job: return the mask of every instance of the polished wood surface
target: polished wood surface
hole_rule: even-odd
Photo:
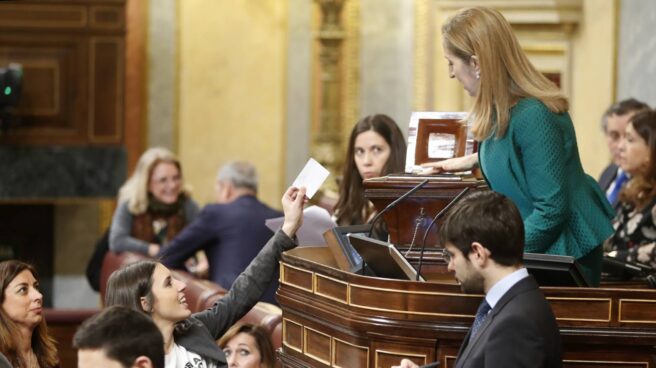
[[[281,265],[281,283],[277,298],[283,311],[283,347],[279,355],[285,367],[389,367],[408,357],[419,364],[439,360],[443,367],[452,367],[460,344],[472,323],[482,295],[463,294],[453,278],[441,281],[419,282],[374,278],[340,271],[327,247],[300,248],[284,253]],[[560,327],[564,345],[564,367],[654,367],[656,363],[656,290],[612,288],[545,288],[542,290],[551,304]]]
[[[283,312],[283,347],[279,355],[284,367],[389,367],[399,363],[403,357],[421,364],[439,361],[442,367],[453,367],[462,340],[471,326],[482,295],[464,294],[446,267],[437,238],[438,226],[431,228],[421,274],[430,282],[419,282],[368,277],[340,270],[329,248],[299,248],[285,253],[282,257],[278,300]],[[557,318],[564,344],[563,367],[656,367],[656,290],[646,288],[644,283],[607,283],[601,288],[542,288]],[[472,190],[487,190],[485,183],[468,177],[458,178],[433,177],[427,185],[384,215],[392,243],[416,266],[419,258],[420,240],[431,219],[465,188]],[[381,210],[392,201],[418,184],[423,177],[389,177],[365,180],[365,195]]]

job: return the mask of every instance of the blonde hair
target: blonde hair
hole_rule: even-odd
[[[533,66],[524,53],[510,25],[498,11],[483,7],[473,7],[461,10],[449,19],[442,27],[444,47],[468,64],[472,56],[476,56],[480,66],[480,82],[470,114],[473,120],[473,135],[478,141],[483,140],[495,133],[497,138],[503,137],[507,129],[511,107],[522,97],[536,97],[554,113],[561,113],[568,110],[568,102],[557,87]]]
[[[182,175],[181,165],[179,161],[173,153],[167,149],[162,147],[154,147],[147,150],[142,154],[132,175],[120,189],[118,202],[121,203],[127,200],[129,212],[134,215],[138,215],[146,212],[149,202],[148,189],[150,178],[155,167],[162,162],[174,164]],[[188,194],[188,190],[184,189],[180,193]]]

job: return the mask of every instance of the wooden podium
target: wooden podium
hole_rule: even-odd
[[[303,367],[386,368],[399,363],[403,357],[421,364],[440,360],[440,367],[453,367],[460,344],[471,325],[482,295],[463,294],[454,280],[424,283],[368,277],[345,272],[338,269],[331,253],[327,247],[305,247],[285,252],[281,262],[278,300],[283,312],[283,344],[279,354],[283,367]],[[587,368],[592,367],[656,367],[656,290],[609,288],[542,288],[558,320],[564,344],[563,367]]]
[[[386,368],[399,363],[402,358],[408,358],[419,364],[440,361],[440,367],[453,367],[460,344],[472,323],[482,295],[464,294],[446,269],[433,232],[427,243],[432,246],[432,261],[424,275],[430,282],[403,281],[363,276],[340,270],[328,247],[297,248],[282,254],[278,300],[283,312],[283,343],[279,353],[283,367],[305,367]],[[637,288],[564,288],[542,287],[560,326],[564,346],[564,367],[633,367],[656,368],[656,290]],[[421,226],[426,226],[432,217],[465,187],[484,191],[484,183],[477,180],[436,179],[384,216],[393,243],[404,249],[409,247],[422,210],[429,219],[420,221],[414,248],[424,235]],[[365,194],[379,209],[420,182],[422,178],[385,177],[365,181]],[[417,253],[411,249],[408,259]]]

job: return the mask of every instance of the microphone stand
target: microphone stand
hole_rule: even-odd
[[[426,230],[422,240],[422,244],[420,252],[420,256],[417,271],[416,281],[419,281],[421,269],[422,268],[423,258],[427,237],[430,229],[436,222],[439,219],[469,191],[470,187],[466,187],[448,204],[440,211],[438,212],[429,224]]]
[[[375,223],[379,220],[381,216],[406,198],[420,189],[428,183],[430,179],[425,179],[413,188],[408,191],[385,207],[382,211],[376,214],[373,219],[369,222],[371,225],[368,235],[370,238],[374,227]]]

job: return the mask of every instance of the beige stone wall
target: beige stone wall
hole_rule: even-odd
[[[583,5],[583,18],[573,40],[572,80],[571,113],[575,125],[580,154],[584,170],[596,179],[610,160],[603,134],[600,127],[600,117],[610,104],[614,102],[616,91],[616,70],[617,26],[616,22],[617,4],[616,0],[584,0]]]
[[[272,206],[280,207],[279,200],[284,189],[285,108],[286,46],[286,26],[287,2],[276,0],[242,1],[187,0],[179,2],[179,62],[178,151],[184,166],[185,181],[193,187],[194,196],[200,203],[211,202],[214,178],[218,167],[230,159],[242,159],[254,162],[260,172],[260,197]]]

